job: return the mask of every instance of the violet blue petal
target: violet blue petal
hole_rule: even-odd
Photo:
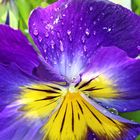
[[[111,46],[115,46],[124,50],[132,57],[136,57],[140,53],[139,49],[140,41],[139,34],[140,36],[140,25],[138,24],[140,21],[140,17],[135,14],[129,10],[119,5],[114,4],[108,1],[102,0],[71,0],[67,1],[63,0],[58,1],[50,5],[46,8],[38,8],[33,11],[29,20],[29,31],[32,37],[48,64],[49,64],[62,75],[63,75],[70,79],[77,77],[79,72],[81,71],[86,64],[97,48]]]
[[[140,60],[138,59],[131,58],[127,56],[126,52],[118,48],[113,47],[107,48],[102,48],[98,50],[92,58],[87,68],[83,74],[82,72],[82,80],[84,81],[89,80],[93,78],[95,78],[95,82],[96,86],[95,88],[99,89],[100,92],[93,91],[93,98],[97,101],[104,106],[108,108],[114,108],[118,110],[119,112],[134,111],[139,109],[140,107],[139,100],[140,102],[140,75],[139,77],[140,69]],[[104,81],[99,81],[102,80],[98,77],[104,77]],[[114,89],[112,91],[108,90],[110,87]],[[96,84],[96,77],[98,81],[97,82]],[[107,83],[106,85],[103,83]],[[109,94],[107,93],[110,92]],[[98,95],[96,94],[99,93]],[[116,96],[113,95],[118,95]]]
[[[11,65],[4,65],[0,64],[0,111],[1,111],[9,104],[17,99],[18,99],[18,95],[19,95],[21,90],[20,88],[25,85],[29,85],[33,83],[34,82],[38,82],[39,80],[32,76],[28,75],[22,71],[20,69],[17,65],[17,64],[12,63]]]
[[[8,26],[4,25],[0,25],[0,63],[7,64],[15,63],[24,71],[30,74],[32,73],[33,68],[34,68],[39,65],[39,62],[37,54],[33,48],[33,47],[29,42],[25,36],[20,32],[22,31],[12,29]]]
[[[43,135],[40,130],[43,124],[41,120],[34,120],[28,119],[23,117],[23,115],[21,111],[19,111],[20,105],[19,105],[15,103],[10,103],[0,114],[0,139],[9,140],[36,140],[41,140],[43,136]]]

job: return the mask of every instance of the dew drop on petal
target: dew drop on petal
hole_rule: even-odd
[[[59,16],[54,20],[53,24],[57,24],[59,22],[60,18]]]
[[[61,22],[62,25],[64,25],[64,22]]]
[[[53,29],[53,25],[49,24],[48,24],[44,27],[47,29]]]
[[[79,29],[82,30],[82,27],[80,25]]]
[[[47,31],[45,34],[46,39],[47,38],[49,37],[49,33]]]
[[[50,19],[53,19],[53,16],[51,16]]]
[[[71,33],[71,31],[69,30],[67,30],[67,34],[70,35]]]
[[[64,17],[67,15],[63,14],[61,15]]]
[[[89,8],[90,11],[93,11],[93,7],[91,5]]]
[[[118,115],[118,111],[114,108],[109,108],[108,111],[113,114]]]
[[[65,4],[65,8],[68,8],[68,4]]]
[[[127,111],[127,108],[124,108],[123,111]]]
[[[86,53],[87,49],[86,45],[84,45],[84,46],[84,50]]]
[[[51,42],[51,48],[54,49],[55,43],[52,39]]]
[[[36,25],[34,21],[33,26],[35,26]]]
[[[36,37],[38,34],[38,30],[36,29],[34,29],[33,33]]]
[[[48,52],[46,51],[48,50],[44,49],[44,53]]]
[[[109,27],[107,31],[109,32],[113,29],[110,28]]]
[[[42,42],[42,37],[40,35],[38,38],[39,42]]]
[[[107,27],[103,27],[103,30],[107,30]]]
[[[93,35],[96,35],[96,31],[93,31]]]
[[[93,21],[93,23],[95,26],[97,22],[95,21]]]
[[[97,18],[97,21],[100,21],[100,18]]]
[[[83,44],[84,44],[86,40],[85,36],[82,36],[81,40]]]
[[[54,59],[53,63],[56,65],[57,63]]]
[[[67,34],[69,37],[70,42],[72,42],[72,40],[71,31],[69,30],[67,30]]]
[[[138,44],[137,49],[140,50],[140,45],[139,46]]]
[[[60,39],[60,50],[63,51],[64,51],[64,48],[63,43]]]
[[[83,19],[84,18],[80,17],[80,21],[83,21]]]
[[[90,32],[88,28],[86,28],[85,33],[88,37],[90,34]]]
[[[107,30],[105,31],[110,32],[113,30],[111,28],[107,27],[103,27],[103,30]]]

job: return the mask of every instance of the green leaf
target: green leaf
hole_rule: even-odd
[[[120,113],[121,116],[130,120],[132,120],[136,122],[140,123],[140,111],[135,111],[137,112],[132,112],[124,113]]]
[[[140,111],[137,111],[135,112],[121,113],[120,114],[121,116],[129,120],[132,120],[136,122],[140,123]],[[139,137],[135,140],[140,140],[140,135]]]
[[[140,0],[132,0],[132,9],[136,14],[140,15]]]

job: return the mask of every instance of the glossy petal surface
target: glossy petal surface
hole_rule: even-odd
[[[0,45],[0,63],[8,64],[12,63],[16,63],[22,70],[27,72],[28,73],[32,73],[34,67],[38,66],[39,62],[37,54],[33,48],[33,46],[29,43],[27,39],[19,30],[15,30],[5,25],[0,25],[0,40],[1,38]]]
[[[24,105],[19,102],[18,102],[21,92],[21,87],[26,86],[24,85],[28,86],[34,82],[40,82],[35,78],[30,76],[23,72],[17,65],[18,64],[11,63],[11,65],[4,65],[0,64],[0,97],[1,95],[0,102],[0,139],[11,140],[19,140],[19,139],[24,140],[28,139],[33,140],[36,139],[34,138],[41,139],[41,132],[40,134],[39,129],[42,125],[42,124],[41,120],[34,121],[30,120],[27,120],[24,116],[23,112],[19,109]]]
[[[119,49],[114,47],[115,48],[110,47],[112,48],[102,48],[97,51],[91,60],[91,62],[87,68],[87,70],[82,75],[81,82],[77,84],[77,88],[79,88],[93,99],[105,104],[107,108],[115,108],[119,111],[123,112],[136,110],[140,108],[139,102],[140,94],[139,96],[140,90],[140,79],[139,75],[140,71],[140,60],[135,59],[128,57],[126,53],[123,51]]]
[[[32,37],[48,64],[52,65],[51,66],[69,79],[71,80],[72,78],[77,77],[79,72],[86,66],[90,58],[93,54],[96,49],[102,46],[106,47],[111,46],[115,46],[120,48],[126,51],[128,55],[134,57],[138,55],[139,53],[138,47],[140,43],[139,34],[140,34],[139,27],[140,17],[139,17],[130,11],[118,5],[116,5],[107,1],[95,0],[90,1],[88,0],[73,0],[65,1],[61,0],[43,9],[39,8],[35,9],[32,14],[29,21],[29,30]]]

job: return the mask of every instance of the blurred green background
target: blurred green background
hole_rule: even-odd
[[[30,15],[30,12],[35,8],[39,6],[44,7],[45,7],[50,4],[54,2],[56,0],[0,0],[0,25],[1,23],[5,24],[5,23],[10,25],[11,27],[22,30],[23,33],[27,36],[29,40],[33,43],[28,33],[28,19]],[[129,120],[133,120],[140,123],[140,111],[136,111],[138,112],[134,112],[119,114],[122,116],[129,119]],[[131,8],[136,14],[140,15],[140,0],[131,0]],[[130,0],[124,0],[127,1],[125,2],[129,1],[130,4]],[[140,136],[139,138],[136,140],[140,140]],[[121,5],[121,0],[120,3]]]

